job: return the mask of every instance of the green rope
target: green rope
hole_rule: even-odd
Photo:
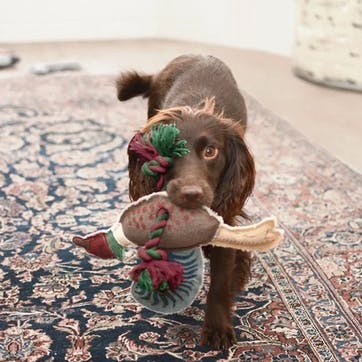
[[[153,291],[153,283],[150,275],[147,269],[144,269],[138,276],[138,280],[136,286],[143,291],[149,292]]]
[[[190,152],[186,147],[187,141],[183,139],[177,141],[180,132],[175,124],[159,124],[151,128],[151,143],[157,150],[161,156],[169,158],[180,157],[184,156]]]
[[[170,219],[169,218],[169,213],[167,212],[165,212],[161,214],[156,217],[156,221],[161,221]]]
[[[159,260],[161,259],[161,255],[157,252],[157,249],[153,247],[153,248],[146,249],[146,253],[154,259]]]

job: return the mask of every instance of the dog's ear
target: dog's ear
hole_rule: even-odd
[[[128,168],[129,172],[129,193],[131,201],[135,201],[141,197],[150,194],[154,192],[155,182],[153,178],[149,176],[144,174],[141,169],[143,162],[140,158],[135,152],[128,150],[129,162]]]
[[[255,181],[255,167],[253,158],[240,132],[231,131],[227,138],[226,149],[226,165],[217,189],[215,202],[213,206],[217,212],[223,216],[226,222],[233,217],[238,214],[246,217],[246,215],[242,210],[245,202],[250,195],[252,193]]]

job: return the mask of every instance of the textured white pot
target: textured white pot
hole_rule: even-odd
[[[299,0],[297,14],[296,37],[293,54],[294,64],[294,72],[299,76],[308,80],[330,86],[358,90],[362,90],[362,0]]]

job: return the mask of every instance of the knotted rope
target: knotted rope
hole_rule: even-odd
[[[173,262],[168,259],[168,254],[165,250],[158,248],[163,233],[169,217],[169,213],[165,208],[161,207],[157,212],[155,224],[151,228],[149,238],[144,247],[138,248],[138,255],[143,262],[135,267],[130,274],[133,281],[137,283],[137,287],[148,292],[174,290],[183,282],[183,266],[177,262]],[[189,153],[185,140],[176,140],[180,132],[174,124],[160,124],[152,127],[150,133],[142,135],[139,131],[131,140],[129,146],[129,152],[133,152],[137,154],[143,162],[141,169],[143,173],[156,179],[155,191],[159,191],[165,186],[165,175],[168,169],[173,166],[175,157],[181,157]]]
[[[179,133],[179,131],[174,124],[161,124],[152,127],[150,133],[148,133],[143,135],[139,132],[131,139],[128,150],[137,154],[143,162],[143,164],[141,168],[143,173],[154,178],[156,182],[155,187],[156,192],[163,189],[165,182],[165,175],[168,169],[173,166],[175,157],[181,157],[190,152],[186,147],[186,140],[177,140]]]
[[[174,290],[183,282],[183,266],[176,262],[169,261],[168,254],[165,250],[158,248],[163,233],[168,221],[169,215],[168,211],[162,207],[158,210],[155,223],[151,228],[149,238],[144,247],[140,247],[138,250],[138,255],[141,259],[142,263],[136,266],[131,272],[131,277],[133,281],[137,283],[137,287],[148,292],[155,291],[165,291],[169,289]]]

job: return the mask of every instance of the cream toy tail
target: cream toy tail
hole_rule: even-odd
[[[220,225],[213,240],[209,243],[215,246],[232,248],[247,251],[266,251],[275,247],[279,244],[283,237],[284,231],[278,228],[277,227],[277,222],[275,218],[267,218],[256,224],[236,227],[223,224]]]

